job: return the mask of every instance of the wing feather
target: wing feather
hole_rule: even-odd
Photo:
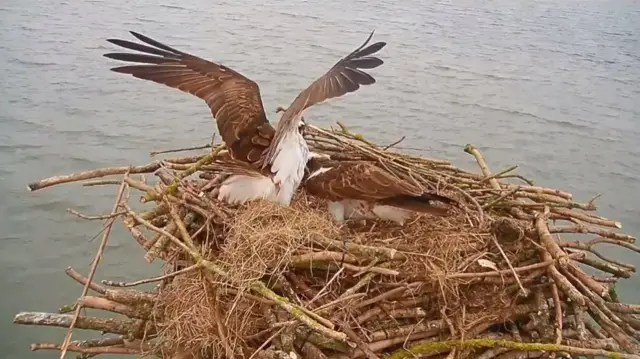
[[[252,163],[256,163],[273,138],[275,131],[268,121],[263,106],[259,88],[255,82],[230,68],[175,49],[141,34],[131,31],[132,35],[145,44],[117,39],[107,39],[112,43],[121,47],[142,53],[108,53],[103,56],[116,60],[142,64],[116,67],[110,70],[158,83],[189,93],[205,101],[209,107],[217,125],[218,130],[223,140],[235,158]]]
[[[397,196],[419,196],[423,193],[420,188],[397,178],[378,167],[368,162],[335,162],[330,169],[313,176],[309,176],[304,185],[306,190],[313,195],[335,201],[347,199],[374,201],[378,201]]]
[[[297,129],[297,122],[303,111],[312,106],[333,98],[339,97],[358,90],[361,86],[375,84],[375,79],[370,75],[359,69],[372,69],[384,64],[383,60],[370,56],[381,50],[387,43],[379,42],[367,46],[373,35],[373,30],[366,41],[359,47],[340,60],[323,75],[317,79],[297,96],[282,116],[276,128],[274,138],[268,150],[265,154],[262,166],[265,167],[273,161],[277,151],[278,145],[285,133]]]
[[[362,85],[367,85],[375,83],[375,79],[369,75],[359,70],[360,68],[371,69],[378,67],[384,63],[380,58],[368,56],[381,50],[387,44],[384,42],[378,42],[366,47],[375,32],[372,32],[364,43],[358,48],[340,60],[335,65],[298,95],[289,108],[293,112],[300,112],[314,105],[325,101],[329,99],[342,96],[348,93],[356,91]],[[325,86],[326,82],[331,82],[340,76],[345,76],[354,86],[349,87],[343,86]]]
[[[408,210],[439,215],[445,215],[449,209],[431,205],[434,200],[450,205],[458,205],[457,201],[448,197],[434,193],[425,192],[417,186],[395,177],[389,173],[369,162],[333,162],[333,168],[324,168],[309,176],[304,183],[305,190],[312,195],[332,201],[353,200],[360,200],[384,206],[390,206]]]

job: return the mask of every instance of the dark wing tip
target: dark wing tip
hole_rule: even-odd
[[[132,74],[131,67],[132,66],[119,66],[121,67],[116,67],[110,68],[110,71],[118,73],[128,74]]]
[[[147,36],[141,34],[134,31],[130,31],[131,34],[139,40],[158,49],[161,49],[169,52],[173,54],[174,55],[186,55],[186,54],[167,45],[151,38]]]
[[[131,34],[139,40],[144,42],[148,44],[154,44],[156,41],[140,33],[133,31],[129,31]]]
[[[130,45],[131,47],[131,44],[135,45],[135,44],[129,41],[120,39],[107,39],[108,42],[122,47],[129,48]]]
[[[350,67],[355,67],[359,69],[372,69],[380,66],[385,63],[384,62],[384,61],[376,57],[363,57],[365,58],[350,59],[349,62]]]
[[[373,36],[375,31],[374,29],[369,35],[367,39],[365,41],[358,49],[359,50],[365,47],[369,42]]]
[[[377,42],[375,43],[357,51],[351,54],[351,58],[360,58],[364,57],[369,56],[378,52],[383,48],[385,47],[387,43],[385,42]]]
[[[102,55],[107,58],[117,60],[128,61],[127,57],[132,55],[128,53],[107,53]]]

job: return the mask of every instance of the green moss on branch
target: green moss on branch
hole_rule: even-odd
[[[468,340],[453,340],[433,342],[426,341],[420,342],[406,349],[401,349],[391,354],[387,359],[401,359],[425,354],[436,351],[449,350],[456,348],[490,348],[499,347],[525,351],[565,352],[582,355],[595,355],[604,356],[613,359],[640,359],[639,355],[615,352],[598,349],[590,349],[573,347],[565,345],[552,344],[548,343],[526,343],[495,339],[470,339]]]

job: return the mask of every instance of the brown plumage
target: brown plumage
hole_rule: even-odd
[[[411,211],[440,215],[444,215],[448,212],[447,208],[433,206],[434,200],[449,205],[458,205],[455,200],[439,194],[425,191],[417,185],[398,178],[368,161],[334,161],[314,154],[307,164],[307,173],[303,182],[305,190],[310,194],[334,202],[343,202],[347,206],[356,206],[362,211],[369,212],[374,211],[374,206],[389,206]]]
[[[305,109],[315,104],[356,91],[362,85],[374,84],[376,79],[360,69],[372,69],[381,65],[384,61],[372,56],[387,44],[381,41],[365,47],[373,35],[373,31],[364,44],[339,61],[327,72],[299,94],[283,115],[276,131],[269,123],[263,107],[259,86],[255,82],[230,68],[175,49],[143,35],[132,31],[132,35],[145,44],[116,39],[107,39],[111,43],[141,53],[110,53],[103,55],[112,59],[143,64],[111,68],[116,72],[130,74],[135,77],[160,83],[192,94],[204,100],[210,108],[221,136],[234,158],[265,167],[265,163],[274,159],[265,152],[269,148],[272,155],[280,137],[292,126],[296,126],[295,121]]]

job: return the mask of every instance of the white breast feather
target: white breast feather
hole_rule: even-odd
[[[309,152],[305,139],[297,132],[285,134],[281,141],[278,144],[274,158],[271,164],[271,171],[274,175],[273,181],[281,187],[276,200],[283,205],[289,205],[292,197],[295,191],[298,187],[304,175],[304,169],[308,160]]]
[[[277,194],[275,185],[270,178],[263,176],[259,176],[233,175],[226,179],[221,185],[219,190],[218,199],[219,200],[232,204],[240,204],[251,200],[260,199],[275,200]]]

